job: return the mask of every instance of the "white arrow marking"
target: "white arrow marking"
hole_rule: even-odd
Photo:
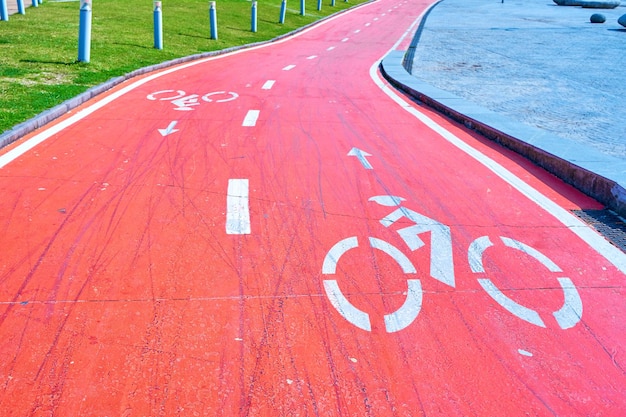
[[[357,158],[361,163],[365,169],[373,169],[373,168],[366,158],[367,157],[372,155],[355,147],[351,149],[349,153],[346,155],[351,156],[356,156]]]
[[[172,133],[178,132],[180,130],[173,128],[176,126],[177,122],[178,121],[172,121],[168,126],[166,129],[158,129],[159,133],[164,137],[169,135]]]

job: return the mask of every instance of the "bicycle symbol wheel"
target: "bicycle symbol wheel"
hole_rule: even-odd
[[[405,301],[399,309],[392,313],[384,316],[385,328],[388,333],[397,332],[407,327],[417,318],[422,306],[423,293],[420,280],[415,279],[407,279],[408,292]],[[323,283],[326,294],[334,308],[349,322],[357,327],[367,331],[371,331],[371,322],[368,314],[354,306],[343,294],[336,280],[324,280]],[[358,247],[359,243],[357,237],[350,237],[340,241],[331,248],[323,261],[322,273],[327,275],[336,273],[337,263],[344,254],[350,250]],[[369,237],[370,246],[385,253],[394,259],[405,274],[416,274],[417,272],[410,260],[397,248],[388,242],[373,237]]]

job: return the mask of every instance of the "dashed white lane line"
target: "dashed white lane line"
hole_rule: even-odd
[[[340,41],[342,42],[346,42],[350,39],[347,37],[345,38],[344,38]]]
[[[265,82],[262,87],[263,90],[270,90],[274,85],[276,81],[274,80],[269,80]]]
[[[353,32],[356,34],[358,33],[362,30],[358,29]]]
[[[327,48],[327,51],[331,51],[331,50],[335,49],[335,46],[331,46]]]
[[[244,119],[242,125],[244,127],[252,127],[256,126],[256,125],[260,112],[259,110],[249,110]]]
[[[317,55],[312,55],[308,57],[307,56],[307,60],[311,60],[317,58]]]
[[[296,67],[296,65],[289,65],[285,67],[284,66],[283,71],[288,71]]]
[[[249,179],[229,179],[227,195],[226,234],[251,234],[251,229],[249,206]]]
[[[376,17],[372,20],[376,21],[379,20],[379,19],[380,18]]]
[[[368,22],[364,25],[367,27],[368,27],[372,24],[369,22]]]

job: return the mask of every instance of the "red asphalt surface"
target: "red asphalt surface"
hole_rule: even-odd
[[[0,168],[0,416],[626,416],[626,303],[624,254],[595,249],[581,234],[598,243],[604,240],[580,223],[569,225],[494,171],[495,164],[562,211],[601,206],[512,153],[414,103],[400,105],[386,94],[374,67],[430,4],[426,1],[381,0],[346,13],[286,41],[181,66],[127,82],[53,124],[11,150],[48,136],[47,140],[11,160]],[[508,311],[477,280],[488,278],[511,301],[539,315],[543,327]],[[433,220],[418,233],[424,246],[411,250],[398,230],[416,225],[407,212]],[[410,113],[421,113],[486,158],[482,163]],[[227,233],[226,217],[249,214],[250,229]],[[434,258],[453,268],[453,282],[435,278],[430,266]],[[324,286],[333,280],[357,316],[343,309]],[[249,195],[227,196],[230,180],[248,180]],[[566,300],[561,278],[568,278],[582,305]],[[403,197],[401,208],[369,200],[377,195]],[[387,326],[384,318],[399,310],[407,313],[396,328]],[[406,215],[388,227],[379,221],[397,210]],[[337,243],[349,238],[359,243],[330,253]],[[190,110],[178,110],[172,98],[187,98]],[[369,319],[370,329],[355,326],[360,313]],[[556,311],[567,312],[567,326],[554,319]],[[250,110],[258,110],[258,119],[243,125]],[[491,243],[469,257],[476,242]],[[382,250],[370,237],[397,249]],[[347,155],[355,147],[371,156]],[[450,230],[435,243],[435,230]]]

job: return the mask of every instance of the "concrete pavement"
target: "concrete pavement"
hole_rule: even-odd
[[[626,11],[625,5],[609,10],[585,9],[577,7],[562,7],[545,0],[518,1],[444,0],[433,7],[419,29],[407,54],[397,52],[385,60],[383,69],[394,78],[395,84],[433,106],[527,156],[559,177],[621,213],[626,213],[626,106],[620,105],[626,93],[623,68],[626,30],[616,22]],[[590,24],[589,17],[594,13],[603,13],[607,19],[606,24]],[[397,65],[403,59],[408,72]]]
[[[8,0],[7,3],[8,11],[10,16],[11,15],[16,14],[18,11],[17,0]],[[32,2],[30,1],[24,1],[24,7],[26,8],[31,6]]]

